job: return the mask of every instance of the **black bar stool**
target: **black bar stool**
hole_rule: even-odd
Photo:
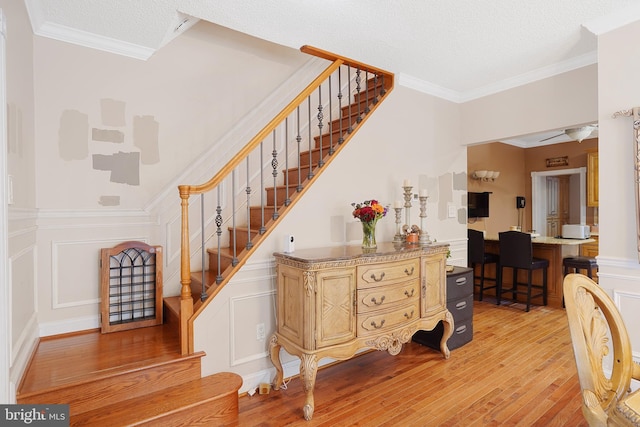
[[[532,298],[538,297],[542,296],[543,305],[547,306],[547,273],[549,265],[549,260],[533,257],[533,250],[530,234],[516,231],[507,231],[499,233],[500,253],[500,272],[498,276],[497,300],[497,304],[500,305],[503,293],[512,293],[512,298],[516,303],[518,294],[526,295],[526,311],[528,312],[530,308]],[[513,282],[511,288],[504,289],[502,283],[504,275],[502,269],[509,266],[513,271]],[[532,271],[538,269],[542,269],[542,284],[532,284]],[[519,269],[527,270],[528,278],[527,283],[518,283],[517,273]],[[518,285],[526,285],[526,291],[522,291],[518,289]],[[540,289],[540,293],[532,295],[532,288]]]
[[[593,279],[593,274],[598,272],[598,267],[596,259],[592,257],[580,256],[571,256],[563,258],[563,277],[570,273],[581,273],[581,270],[585,270],[589,278]],[[563,307],[565,307],[564,294],[563,296]]]
[[[587,276],[593,279],[593,275],[598,271],[598,267],[596,259],[592,257],[580,256],[571,256],[563,258],[563,275],[565,276],[570,273],[579,273],[583,270],[586,270]]]
[[[482,232],[468,228],[468,267],[472,268],[474,272],[474,287],[479,285],[479,301],[483,301],[483,292],[488,289],[497,289],[499,269],[499,255],[494,253],[485,252],[484,236]],[[496,277],[485,277],[485,264],[496,264]],[[480,265],[480,276],[476,275],[475,270],[476,265]],[[485,286],[485,281],[489,281],[494,284],[491,286]],[[477,279],[480,282],[476,283]]]

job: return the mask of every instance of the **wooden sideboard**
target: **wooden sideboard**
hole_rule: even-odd
[[[373,252],[364,252],[360,246],[347,246],[302,250],[291,253],[275,253],[277,273],[277,330],[270,340],[270,355],[277,372],[273,387],[278,390],[283,382],[283,372],[280,355],[281,346],[290,354],[300,357],[300,374],[306,398],[303,410],[305,420],[311,420],[314,412],[314,390],[318,361],[325,357],[343,360],[351,358],[362,348],[385,350],[396,356],[417,330],[432,330],[441,320],[445,326],[439,349],[446,359],[450,354],[446,343],[453,331],[453,318],[446,306],[446,278],[445,269],[448,244],[434,244],[423,247],[416,245],[405,246],[383,243]]]

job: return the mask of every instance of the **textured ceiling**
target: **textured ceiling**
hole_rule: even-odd
[[[39,35],[145,59],[201,19],[279,44],[297,49],[307,44],[394,72],[402,85],[419,87],[426,92],[457,102],[462,102],[597,62],[597,33],[640,19],[640,0],[327,0],[323,2],[302,0],[25,0],[34,31]]]

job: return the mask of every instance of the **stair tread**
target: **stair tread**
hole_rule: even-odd
[[[121,365],[95,372],[86,372],[59,382],[46,388],[42,388],[29,390],[21,390],[17,396],[18,401],[49,392],[70,387],[75,387],[105,379],[126,375],[134,371],[140,371],[188,359],[196,358],[200,358],[204,356],[204,352],[199,352],[185,356],[180,355],[170,356],[166,355],[157,357],[152,359],[146,359]]]
[[[180,296],[173,296],[169,297],[165,297],[163,298],[164,306],[168,309],[173,313],[177,315],[179,315],[180,309]]]
[[[227,397],[237,399],[238,391],[243,383],[240,376],[234,373],[223,372],[190,381],[145,395],[102,407],[76,415],[71,414],[71,425],[129,425],[159,419],[165,414],[173,413],[182,410],[187,410],[196,405],[209,402]]]
[[[252,233],[259,233],[259,230],[255,229],[251,229],[249,230],[249,228],[245,226],[236,226],[235,229],[238,231],[242,231],[246,233],[247,231],[250,231]],[[234,229],[234,227],[232,226],[228,226],[230,227],[227,227],[230,231]]]
[[[105,334],[101,334],[99,330],[86,331],[82,333],[41,339],[18,391],[18,399],[74,384],[90,382],[98,378],[112,377],[134,369],[143,369],[149,365],[167,363],[182,359],[179,349],[178,333],[172,326],[163,325]],[[137,347],[135,352],[127,350],[130,343],[136,340],[144,341],[146,345]],[[51,369],[50,360],[66,360],[65,364],[56,366],[55,370]],[[114,355],[104,358],[105,349]],[[120,343],[124,346],[122,351],[118,350]],[[202,353],[198,353],[195,357],[202,357]],[[113,344],[102,344],[106,341]]]

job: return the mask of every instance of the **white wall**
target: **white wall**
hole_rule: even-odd
[[[615,112],[640,106],[640,61],[636,41],[640,32],[640,21],[598,36],[599,62],[598,66],[599,104],[599,184],[600,243],[598,257],[600,285],[609,291],[621,311],[631,338],[635,360],[640,359],[640,271],[636,222],[637,215],[634,184],[635,146],[633,135],[633,121],[631,117],[611,118]]]
[[[15,402],[15,387],[23,372],[38,335],[36,302],[37,250],[35,243],[36,233],[34,135],[33,53],[31,29],[23,2],[0,0],[0,5],[6,17],[6,103],[2,113],[6,118],[6,152],[2,153],[6,160],[7,170],[2,172],[11,176],[13,201],[8,207],[8,234],[2,237],[8,249],[6,263],[6,270],[2,269],[2,295],[8,297],[6,314],[9,322],[7,336],[3,336],[4,342],[3,348],[9,353],[10,375],[0,374],[0,381],[3,387],[8,386],[9,394],[7,401]]]
[[[531,134],[553,129],[559,129],[586,123],[592,123],[597,120],[598,93],[597,88],[598,70],[596,64],[578,69],[471,101],[461,104],[463,118],[462,143],[466,145],[484,142],[492,142],[507,138]]]

